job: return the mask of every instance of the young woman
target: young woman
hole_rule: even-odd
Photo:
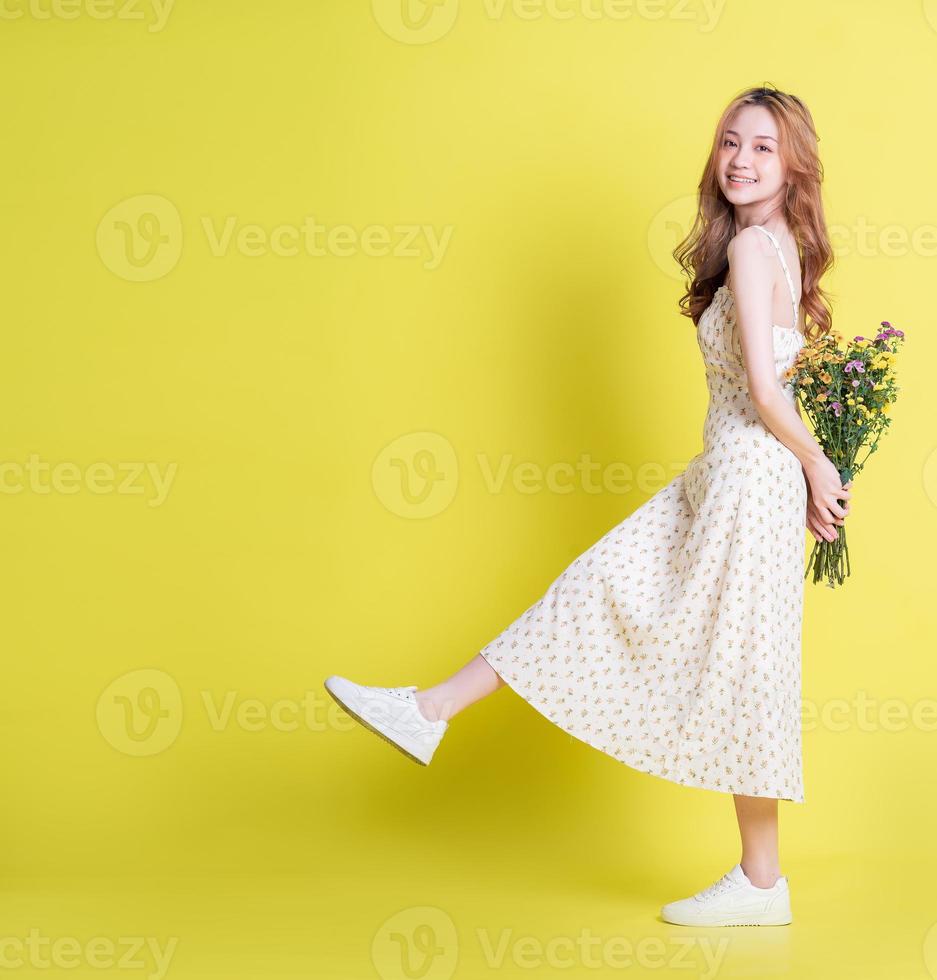
[[[804,342],[806,330],[828,333],[832,320],[817,282],[832,263],[820,194],[822,174],[812,116],[799,98],[774,89],[755,88],[732,100],[720,118],[700,186],[699,208],[692,232],[673,253],[692,283],[679,305],[695,325],[709,392],[702,451],[669,483],[572,562],[537,601],[453,675],[431,688],[365,686],[336,675],[326,679],[326,689],[350,714],[416,761],[427,765],[455,714],[506,684],[560,728],[635,769],[685,785],[732,793],[741,837],[741,860],[718,880],[693,896],[662,906],[664,921],[689,925],[782,925],[792,922],[789,887],[778,856],[778,800],[804,803],[800,728],[801,648],[805,524],[816,539],[834,540],[849,511],[850,492],[800,417],[791,388],[781,378]]]

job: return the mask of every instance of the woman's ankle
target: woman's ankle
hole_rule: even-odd
[[[754,886],[760,888],[771,888],[781,876],[780,868],[776,865],[758,865],[746,861],[744,865],[740,864],[745,875]]]
[[[452,701],[433,695],[432,691],[426,692],[418,690],[414,693],[420,713],[431,722],[442,720],[449,721],[454,714]]]

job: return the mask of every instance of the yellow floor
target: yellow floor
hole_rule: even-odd
[[[678,785],[634,770],[566,735],[509,692],[500,692],[456,718],[429,767],[415,764],[340,713],[311,685],[319,710],[316,724],[294,730],[210,729],[192,698],[177,744],[147,759],[119,752],[84,719],[71,726],[84,737],[64,741],[42,715],[6,718],[36,751],[50,739],[44,769],[23,755],[10,757],[8,803],[0,813],[7,848],[0,909],[0,970],[13,976],[128,977],[143,980],[225,978],[328,980],[649,976],[718,978],[789,977],[798,980],[937,980],[937,854],[933,845],[934,808],[928,795],[909,796],[906,771],[895,766],[895,733],[814,731],[805,734],[807,804],[780,803],[783,870],[791,882],[794,922],[786,927],[691,929],[659,920],[660,905],[704,888],[739,859],[732,796]],[[900,742],[903,765],[925,772],[932,736],[917,731]],[[856,797],[857,773],[875,791]]]
[[[817,729],[804,734],[806,804],[780,803],[782,871],[790,878],[794,922],[787,927],[692,929],[661,922],[660,905],[704,888],[738,861],[738,837],[732,796],[678,785],[630,768],[561,731],[509,691],[500,691],[456,717],[430,766],[417,765],[342,714],[310,680],[313,719],[294,728],[234,724],[216,731],[201,697],[190,695],[177,741],[150,757],[119,751],[114,729],[94,725],[93,697],[57,698],[61,713],[0,713],[5,743],[31,746],[30,753],[8,753],[5,804],[0,813],[5,865],[0,906],[0,975],[191,980],[226,978],[327,980],[651,976],[740,978],[774,976],[803,980],[937,980],[937,854],[933,845],[934,801],[907,774],[932,772],[932,733]]]
[[[625,872],[571,864],[547,868],[536,857],[487,846],[472,859],[472,840],[453,841],[452,853],[421,861],[417,853],[384,841],[348,859],[347,874],[306,868],[294,874],[112,877],[6,879],[2,914],[5,942],[1,953],[11,975],[127,976],[185,978],[410,978],[567,976],[793,977],[907,980],[937,976],[937,937],[927,935],[937,914],[933,901],[933,866],[862,861],[862,874],[842,859],[796,863],[795,922],[789,927],[693,929],[670,926],[656,918],[661,899],[680,887],[681,875],[669,868],[658,884],[628,879]],[[916,885],[917,904],[902,898],[903,889]],[[42,966],[53,958],[53,940],[58,971]]]

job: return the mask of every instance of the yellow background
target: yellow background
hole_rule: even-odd
[[[815,724],[804,735],[806,805],[781,804],[782,868],[792,882],[792,928],[701,931],[729,939],[720,976],[937,977],[935,725],[908,721],[913,706],[934,703],[932,567],[937,477],[932,420],[933,136],[927,110],[937,77],[937,12],[933,4],[763,3],[636,5],[624,20],[596,0],[552,5],[442,3],[434,41],[403,25],[396,2],[176,2],[161,26],[145,3],[135,18],[8,0],[0,27],[4,97],[3,268],[5,486],[32,456],[58,469],[60,489],[3,493],[5,672],[2,936],[177,938],[168,977],[299,977],[598,976],[587,964],[489,967],[477,931],[548,940],[592,932],[648,945],[646,962],[603,974],[696,976],[672,961],[688,931],[657,920],[660,904],[703,888],[739,858],[731,796],[683,788],[634,771],[560,732],[507,689],[460,714],[427,770],[347,721],[321,688],[332,672],[373,684],[433,684],[454,671],[529,606],[570,561],[674,476],[700,448],[706,389],[691,323],[676,313],[681,288],[669,252],[689,228],[695,190],[721,107],[744,87],[768,81],[807,100],[820,131],[828,219],[836,248],[834,325],[845,334],[872,332],[883,318],[908,333],[895,424],[855,486],[849,529],[854,573],[841,591],[806,585],[803,697],[818,707],[844,702],[846,724]],[[249,226],[297,228],[310,216],[327,228],[431,226],[449,242],[436,268],[421,238],[415,255],[368,254],[363,244],[318,255],[251,246]],[[586,458],[648,476],[620,492],[513,482],[518,464],[536,475]],[[92,491],[86,475],[93,463],[175,472],[167,494]],[[861,724],[849,703],[859,695],[905,705],[905,722]],[[230,219],[249,238],[216,255],[209,232]],[[423,446],[433,454],[427,501],[415,474],[399,479]],[[508,459],[509,478],[499,490],[483,474]],[[428,921],[443,953],[419,953]],[[70,976],[101,976],[103,971],[83,958]]]

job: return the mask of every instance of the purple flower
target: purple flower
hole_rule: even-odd
[[[842,407],[841,403],[839,401],[835,401],[831,403],[831,407],[834,409],[836,417],[838,417],[841,415]]]
[[[864,373],[864,365],[862,361],[858,359],[850,361],[846,364],[844,369],[847,374],[855,368],[860,373]]]
[[[894,335],[898,337],[902,337],[904,336],[904,332],[900,330],[894,330]]]
[[[856,379],[852,381],[852,386],[854,387],[858,387],[861,383],[859,379]]]
[[[860,341],[865,339],[862,335],[854,337],[854,341]]]
[[[889,321],[881,321],[881,326],[890,328],[890,326],[891,326]]]

